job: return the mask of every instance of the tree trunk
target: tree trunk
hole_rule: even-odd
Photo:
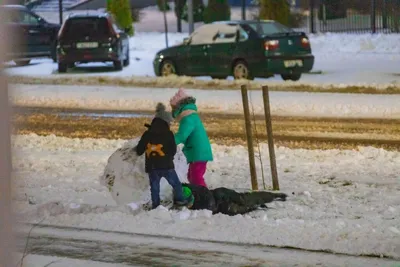
[[[183,9],[186,3],[186,0],[175,0],[175,12],[177,19],[177,30],[180,34],[182,31],[182,22],[181,17]]]

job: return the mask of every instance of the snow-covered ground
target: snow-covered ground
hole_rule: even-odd
[[[163,89],[139,88],[100,86],[72,86],[50,85],[11,85],[12,103],[24,106],[50,107],[65,108],[79,108],[109,110],[153,110],[157,102],[161,101],[168,105],[169,100],[178,89]],[[286,92],[270,92],[271,111],[273,115],[325,117],[388,118],[400,118],[400,95],[378,95],[356,94]],[[242,103],[240,90],[195,90],[187,89],[188,93],[196,97],[199,111],[204,112],[217,112],[242,114]],[[249,98],[256,114],[264,114],[263,103],[261,91],[249,91]]]
[[[303,83],[332,84],[343,84],[400,83],[400,34],[340,34],[328,33],[326,34],[311,34],[310,36],[313,52],[316,58],[314,69],[317,73],[322,70],[322,74],[305,74],[299,82]],[[156,52],[166,47],[165,36],[162,32],[163,16],[152,9],[145,9],[143,20],[138,27],[138,33],[130,40],[131,54],[131,65],[121,71],[113,71],[111,65],[97,64],[84,64],[66,74],[62,74],[62,78],[68,75],[77,76],[87,76],[100,75],[128,77],[133,76],[154,76],[152,62]],[[34,60],[31,65],[23,67],[16,67],[12,65],[5,71],[11,75],[50,76],[54,77],[61,76],[57,71],[57,65],[50,60]],[[187,33],[168,33],[169,46],[182,42],[183,38],[187,37]],[[283,83],[280,77],[276,76],[267,80]],[[174,24],[173,14],[169,14],[169,23]],[[208,77],[200,77],[200,79],[211,79]]]
[[[70,266],[79,267],[123,267],[134,266],[132,265],[108,263],[86,260],[72,259],[64,257],[46,256],[31,254],[25,257],[23,263],[22,267],[43,267],[47,266],[56,267],[72,267]]]
[[[352,254],[371,254],[388,256],[400,259],[400,180],[398,169],[400,162],[400,153],[367,147],[361,147],[357,150],[333,150],[325,151],[282,148],[276,148],[277,164],[281,190],[290,195],[288,201],[273,203],[267,211],[257,211],[245,216],[212,215],[204,211],[171,211],[161,208],[148,212],[138,212],[126,206],[116,206],[108,190],[98,182],[110,155],[126,141],[122,140],[86,139],[71,139],[52,136],[40,137],[33,135],[19,136],[13,138],[15,197],[18,210],[27,212],[27,221],[39,221],[45,218],[41,223],[129,232],[244,243],[299,247],[309,249],[323,249]],[[250,188],[250,183],[246,149],[242,145],[232,147],[213,145],[215,161],[209,164],[206,176],[207,183],[212,187]],[[267,145],[262,144],[264,165],[268,160]],[[265,166],[267,185],[271,184],[269,166]],[[262,185],[259,162],[257,162],[260,186]]]

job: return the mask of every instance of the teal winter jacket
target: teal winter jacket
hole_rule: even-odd
[[[186,103],[178,106],[173,112],[173,117],[178,119],[179,123],[179,127],[178,131],[175,135],[175,141],[177,145],[184,144],[183,151],[188,163],[200,161],[212,161],[213,159],[212,150],[208,135],[207,134],[203,124],[197,112],[197,106],[193,103]]]

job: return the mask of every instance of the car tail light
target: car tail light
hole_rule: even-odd
[[[114,28],[110,19],[107,19],[107,23],[108,23],[109,30],[112,36],[116,36],[117,38],[119,37],[118,33],[114,30]]]
[[[301,45],[305,48],[310,48],[310,42],[308,38],[307,37],[303,37],[301,40]]]
[[[265,50],[267,51],[271,51],[275,50],[279,48],[279,41],[277,40],[269,40],[264,43]]]

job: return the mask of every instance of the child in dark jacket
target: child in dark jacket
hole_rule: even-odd
[[[182,206],[188,204],[189,200],[184,198],[182,192],[182,186],[175,169],[173,160],[177,150],[177,146],[175,142],[174,135],[170,129],[170,124],[173,119],[171,114],[166,111],[166,107],[161,103],[159,103],[156,108],[156,114],[148,130],[144,132],[136,148],[136,151],[139,156],[145,153],[145,170],[149,176],[151,193],[152,205],[153,209],[160,205],[160,181],[163,176],[173,188],[175,204]]]

